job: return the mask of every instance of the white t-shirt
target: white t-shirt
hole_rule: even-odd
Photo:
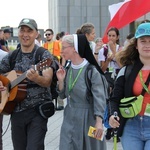
[[[7,55],[9,53],[7,52],[6,52],[0,49],[0,62],[3,58],[3,57]]]
[[[35,39],[35,44],[39,46],[40,48],[41,45],[37,39]]]
[[[102,45],[104,46],[100,49],[98,56],[98,60],[99,64],[101,61],[105,61],[106,58],[104,54],[104,47],[106,47],[106,45]],[[116,61],[114,60],[110,61],[110,63],[108,64],[108,68],[119,69],[120,68]],[[119,46],[117,43],[116,48],[116,53],[119,49]],[[111,51],[108,45],[108,54],[112,52]]]

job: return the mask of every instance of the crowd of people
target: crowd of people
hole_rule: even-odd
[[[10,72],[16,75],[8,80],[12,81],[16,79],[18,75],[25,76],[18,84],[17,94],[14,98],[13,108],[11,114],[11,134],[14,150],[45,150],[44,142],[47,130],[47,126],[48,118],[44,118],[39,112],[39,107],[46,102],[56,99],[55,106],[56,110],[64,110],[64,116],[61,128],[60,135],[59,150],[107,150],[106,141],[113,137],[113,131],[117,129],[118,143],[120,140],[124,150],[136,149],[139,150],[143,149],[148,150],[150,145],[150,133],[149,128],[150,114],[149,110],[150,104],[149,96],[150,92],[149,80],[150,68],[150,23],[146,21],[141,23],[137,28],[135,33],[129,33],[122,47],[119,42],[120,35],[119,30],[115,27],[111,27],[107,32],[108,42],[105,44],[100,36],[96,38],[95,26],[91,23],[84,23],[76,30],[74,34],[68,34],[63,31],[55,35],[53,29],[46,29],[45,34],[45,43],[41,45],[41,35],[38,29],[38,25],[34,19],[27,18],[23,18],[18,25],[18,35],[19,43],[14,51],[9,51],[9,46],[7,41],[11,34],[11,29],[0,30],[0,87],[1,97],[5,99],[12,96],[11,90],[3,80],[9,78],[3,75]],[[139,114],[131,118],[125,118],[120,114],[119,105],[122,98],[140,95],[143,90],[145,91],[143,95],[143,102]],[[2,150],[2,128],[3,112],[7,110],[8,105],[13,104],[7,101],[0,115],[0,150]],[[110,127],[104,134],[104,130],[103,120],[106,107],[108,107],[109,123]],[[56,96],[52,95],[51,87],[55,75],[58,81],[55,88]],[[91,126],[95,129],[92,133],[93,137],[87,136]],[[132,71],[129,72],[128,78],[126,78],[126,71],[129,66],[132,66]],[[54,59],[58,61],[59,69],[55,70]],[[36,57],[42,49],[43,52],[40,55],[38,61]],[[41,61],[49,67],[44,67],[39,62]],[[64,107],[64,99],[68,103]],[[117,112],[118,116],[114,116],[114,112]],[[36,66],[40,65],[40,70]],[[25,90],[21,85],[25,85]],[[13,53],[16,51],[15,58]],[[19,94],[23,91],[24,94]],[[14,60],[12,62],[12,55]],[[21,95],[25,95],[23,98]]]

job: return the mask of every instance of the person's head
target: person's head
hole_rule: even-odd
[[[129,33],[126,37],[126,39],[130,40],[131,39],[134,37],[134,33]]]
[[[130,41],[130,44],[126,47],[124,51],[122,51],[119,57],[121,64],[125,65],[130,64],[132,64],[136,59],[140,58],[141,62],[144,58],[146,60],[150,59],[150,24],[149,22],[147,23],[143,23],[138,26],[135,33],[134,38],[133,37]]]
[[[89,43],[85,35],[83,34],[75,34],[71,35],[65,35],[62,39],[62,49],[61,53],[63,57],[67,60],[71,60],[71,61],[75,59],[76,58],[83,58],[87,59],[88,62],[96,66],[97,70],[101,73],[103,74],[103,73],[94,57],[92,53],[91,49],[89,45]]]
[[[124,43],[124,46],[128,46],[130,42],[130,41],[134,36],[134,34],[133,33],[129,33],[126,37],[126,39]]]
[[[69,60],[73,59],[74,55],[78,54],[77,53],[74,47],[74,42],[73,35],[67,35],[63,37],[62,40],[62,48],[61,53],[63,58],[64,56],[65,60],[68,60],[71,59]]]
[[[94,41],[95,37],[96,37],[95,28],[93,24],[91,23],[86,23],[82,25],[81,28],[81,33],[85,35],[88,41]]]
[[[138,26],[135,33],[135,37],[137,40],[137,44],[136,49],[138,50],[140,57],[141,60],[146,59],[150,59],[150,22],[146,22],[148,23],[143,23]]]
[[[82,34],[80,27],[79,29],[78,27],[75,33],[78,34]]]
[[[66,33],[63,31],[61,31],[60,34],[60,41]]]
[[[98,39],[97,37],[95,41],[96,45],[102,46],[100,45],[103,45],[103,41],[101,37],[98,37]]]
[[[2,32],[4,31],[0,29],[0,39],[3,39],[4,32]]]
[[[63,31],[61,32],[56,34],[56,39],[61,41],[63,36],[65,35],[65,32]]]
[[[140,24],[149,22],[150,24],[150,20],[146,19],[144,20],[142,20]]]
[[[34,19],[26,18],[25,18],[21,20],[18,27],[19,28],[18,32],[18,36],[21,46],[25,47],[29,47],[34,45],[35,44],[34,42],[36,38],[38,35],[38,29],[37,24]]]
[[[3,30],[3,34],[4,32],[3,36],[5,40],[8,40],[11,36],[12,31],[8,28],[7,28]]]
[[[119,31],[116,27],[112,27],[110,28],[109,28],[108,32],[107,30],[108,41],[113,41],[111,42],[115,43],[119,44],[119,34],[120,36]]]
[[[51,42],[53,39],[54,33],[52,29],[46,29],[45,34],[46,40],[47,42]]]
[[[56,40],[59,40],[60,38],[60,33],[57,33],[56,36]]]

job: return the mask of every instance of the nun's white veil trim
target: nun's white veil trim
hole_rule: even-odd
[[[78,53],[78,39],[77,34],[73,34],[74,42],[74,46],[77,53]]]

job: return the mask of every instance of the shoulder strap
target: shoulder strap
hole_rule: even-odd
[[[91,87],[92,86],[91,81],[93,70],[94,66],[90,64],[87,66],[87,68],[85,74],[85,80],[87,88],[87,97],[90,96],[92,96]],[[101,74],[101,78],[104,86],[104,91],[106,95],[106,99],[108,99],[108,94],[109,88],[107,82],[107,80],[106,80],[104,75]]]
[[[10,56],[9,62],[11,70],[13,70],[15,65],[17,56],[20,51],[20,48],[19,48],[15,50],[14,50]]]
[[[35,64],[36,64],[42,60],[42,57],[43,53],[47,50],[45,48],[41,47],[39,47],[36,52],[35,57]]]
[[[126,67],[125,74],[125,80],[127,80],[133,68],[133,64],[129,65]]]
[[[92,96],[91,87],[92,86],[91,82],[92,74],[94,66],[90,64],[87,66],[87,68],[85,72],[85,81],[87,88],[87,96]]]
[[[10,60],[9,61],[11,70],[13,70],[16,62],[17,55],[19,54],[20,50],[20,48],[19,48],[15,50],[14,50],[11,55],[10,58]],[[45,50],[43,47],[39,47],[36,52],[35,57],[35,64],[36,64],[40,61],[42,60],[42,56]]]

